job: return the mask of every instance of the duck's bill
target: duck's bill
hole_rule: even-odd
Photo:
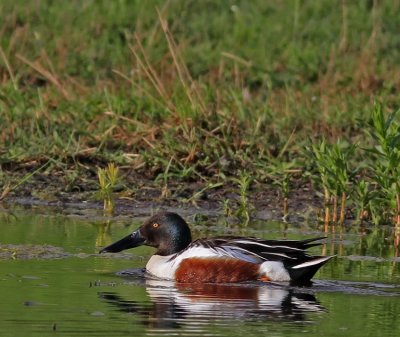
[[[136,231],[121,239],[102,249],[101,249],[99,253],[108,253],[106,252],[114,253],[139,246],[145,243],[145,238],[141,235],[139,230],[136,230]]]

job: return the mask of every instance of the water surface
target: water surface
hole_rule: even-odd
[[[330,229],[326,245],[314,248],[315,254],[336,254],[336,258],[328,263],[316,276],[313,286],[308,288],[297,288],[280,284],[250,283],[230,285],[178,285],[145,277],[142,269],[152,252],[151,248],[143,247],[115,255],[98,255],[98,249],[138,227],[144,216],[104,219],[101,213],[86,215],[59,215],[55,209],[15,209],[0,211],[0,293],[1,297],[0,314],[1,336],[97,336],[156,335],[241,336],[245,334],[255,336],[370,336],[400,336],[400,282],[399,261],[391,227],[351,227]],[[194,226],[194,235],[240,234],[269,238],[284,238],[293,239],[324,235],[323,228],[316,224],[257,221],[244,228],[225,224],[223,218],[210,218]],[[194,217],[189,217],[190,222],[194,224]]]

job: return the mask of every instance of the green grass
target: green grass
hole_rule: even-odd
[[[113,192],[118,183],[119,178],[118,175],[118,168],[113,163],[109,163],[107,167],[103,169],[98,167],[97,174],[98,172],[99,190],[100,188],[99,195],[100,199],[103,200],[103,208],[105,213],[112,214],[114,207],[114,203]]]
[[[331,221],[343,224],[345,216],[346,203],[346,199],[350,192],[350,188],[351,184],[354,180],[357,170],[350,167],[353,163],[352,158],[355,155],[356,145],[349,145],[338,142],[334,144],[328,144],[323,138],[320,142],[312,144],[306,149],[312,162],[316,165],[316,174],[311,174],[311,176],[318,185],[320,185],[323,191],[325,210],[324,220],[327,224]],[[340,200],[340,215],[338,219],[338,206]],[[331,211],[329,206],[330,202],[333,206]]]
[[[198,181],[210,186],[237,177],[245,170],[255,181],[268,184],[274,181],[283,198],[287,198],[291,172],[313,170],[312,163],[307,163],[303,149],[309,142],[324,136],[330,144],[342,139],[350,144],[359,143],[361,147],[372,147],[373,137],[365,137],[364,129],[373,109],[373,102],[379,101],[386,113],[398,108],[400,37],[398,33],[400,3],[394,0],[376,1],[236,1],[234,5],[227,1],[87,1],[82,2],[38,1],[0,1],[0,139],[0,165],[8,174],[0,174],[0,187],[5,188],[11,167],[17,168],[30,163],[37,168],[50,160],[46,173],[64,171],[74,180],[74,172],[91,171],[95,165],[113,162],[123,170],[133,170],[157,181],[168,197],[168,181]],[[359,150],[348,164],[356,167],[369,159]]]

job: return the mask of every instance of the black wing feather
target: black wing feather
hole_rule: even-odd
[[[231,256],[232,250],[240,252],[242,255],[255,257],[260,259],[260,262],[268,260],[271,261],[281,261],[290,267],[298,264],[312,260],[314,256],[310,255],[306,250],[311,247],[321,245],[321,242],[316,243],[315,241],[324,239],[327,237],[320,237],[301,240],[266,240],[255,238],[236,237],[226,236],[218,237],[204,239],[199,239],[193,242],[192,245],[201,246],[220,252],[225,252],[227,256]],[[237,258],[240,258],[240,254],[238,254]]]

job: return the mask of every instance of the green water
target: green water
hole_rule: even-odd
[[[400,270],[391,228],[359,228],[355,226],[328,233],[328,244],[314,249],[314,253],[337,254],[335,258],[318,273],[312,288],[292,288],[280,285],[263,284],[183,286],[169,282],[146,279],[141,270],[153,249],[141,247],[123,254],[111,255],[97,255],[98,249],[136,228],[142,219],[119,218],[107,222],[100,216],[78,216],[58,215],[52,209],[0,211],[0,336],[96,336],[187,335],[210,336],[307,336],[400,336]],[[214,222],[213,226],[202,225],[195,228],[195,236],[233,233],[273,238],[302,238],[323,235],[319,226],[311,224],[285,224],[277,222],[258,222],[245,229],[221,227]],[[114,273],[132,268],[122,276]]]

